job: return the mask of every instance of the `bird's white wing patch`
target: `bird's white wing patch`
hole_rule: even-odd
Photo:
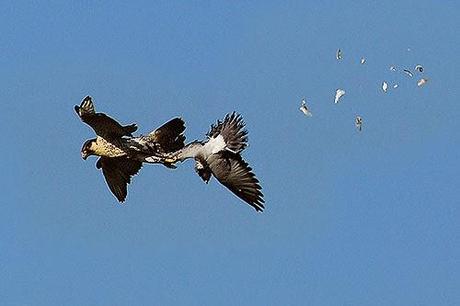
[[[219,152],[225,149],[226,145],[225,141],[222,135],[219,134],[217,137],[211,137],[208,142],[204,145],[204,148],[208,154],[214,154]]]

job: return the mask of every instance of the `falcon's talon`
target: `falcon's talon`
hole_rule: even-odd
[[[175,158],[165,158],[164,161],[166,163],[173,164],[178,160]]]

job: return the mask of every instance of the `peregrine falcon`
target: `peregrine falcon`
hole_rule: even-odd
[[[212,125],[205,141],[193,141],[177,152],[173,153],[170,157],[172,161],[183,161],[190,158],[195,158],[195,170],[205,183],[208,183],[212,176],[237,196],[250,205],[257,211],[262,211],[264,208],[264,201],[259,182],[248,163],[243,160],[241,153],[247,145],[247,131],[244,129],[245,125],[241,116],[234,112],[231,114],[227,114],[223,121],[218,120],[217,123]]]
[[[182,149],[184,146],[185,137],[183,133],[185,129],[185,122],[180,118],[176,118],[172,119],[157,129],[145,136],[133,137],[132,133],[137,130],[136,124],[123,126],[113,119],[102,113],[96,113],[91,97],[87,95],[79,106],[75,106],[75,110],[82,121],[90,126],[95,132],[98,137],[86,141],[81,150],[81,157],[86,160],[88,156],[94,155],[100,157],[96,164],[96,169],[101,169],[109,188],[118,200],[123,203],[126,198],[127,192],[127,186],[131,181],[131,177],[137,174],[141,167],[143,162],[150,163],[160,163],[170,168],[176,167],[165,159],[165,154]]]

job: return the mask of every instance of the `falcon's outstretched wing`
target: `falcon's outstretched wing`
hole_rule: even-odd
[[[89,125],[95,132],[99,136],[107,140],[115,139],[120,138],[123,136],[132,136],[131,133],[135,132],[137,128],[136,124],[133,124],[125,126],[120,125],[118,122],[103,113],[96,113],[91,97],[87,95],[79,106],[75,106],[75,110],[83,122]]]
[[[110,158],[102,157],[97,161],[96,166],[98,169],[102,169],[103,174],[109,188],[115,196],[120,202],[124,202],[127,195],[127,186],[131,181],[132,176],[136,175],[142,166],[142,162],[137,161],[124,157]]]
[[[235,154],[228,152],[223,152],[210,156],[207,161],[207,162],[211,171],[218,181],[240,198],[256,209],[256,211],[262,211],[264,208],[263,202],[264,204],[263,196],[259,182],[252,170],[239,154]]]

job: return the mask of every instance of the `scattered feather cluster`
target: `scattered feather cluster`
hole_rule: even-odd
[[[393,72],[397,72],[400,71],[410,78],[414,77],[414,73],[410,69],[406,68],[399,69],[396,65],[390,65],[389,69]],[[303,98],[301,102],[300,110],[305,116],[312,117],[312,114],[306,102],[306,98]],[[381,87],[383,93],[387,93],[390,88],[397,89],[400,85],[396,83],[390,86],[386,80],[382,80]],[[346,93],[344,89],[338,88],[335,93],[334,104],[338,104]],[[360,115],[356,115],[354,123],[358,131],[362,131],[363,119]],[[418,74],[423,74],[425,69],[421,64],[416,64],[413,71]],[[428,82],[428,78],[420,76],[422,77],[416,83],[418,87],[422,87]],[[339,48],[336,52],[336,60],[339,61],[343,60],[343,51]],[[367,61],[366,57],[361,57],[359,63],[363,66]],[[408,47],[407,51],[409,52],[412,50]]]

